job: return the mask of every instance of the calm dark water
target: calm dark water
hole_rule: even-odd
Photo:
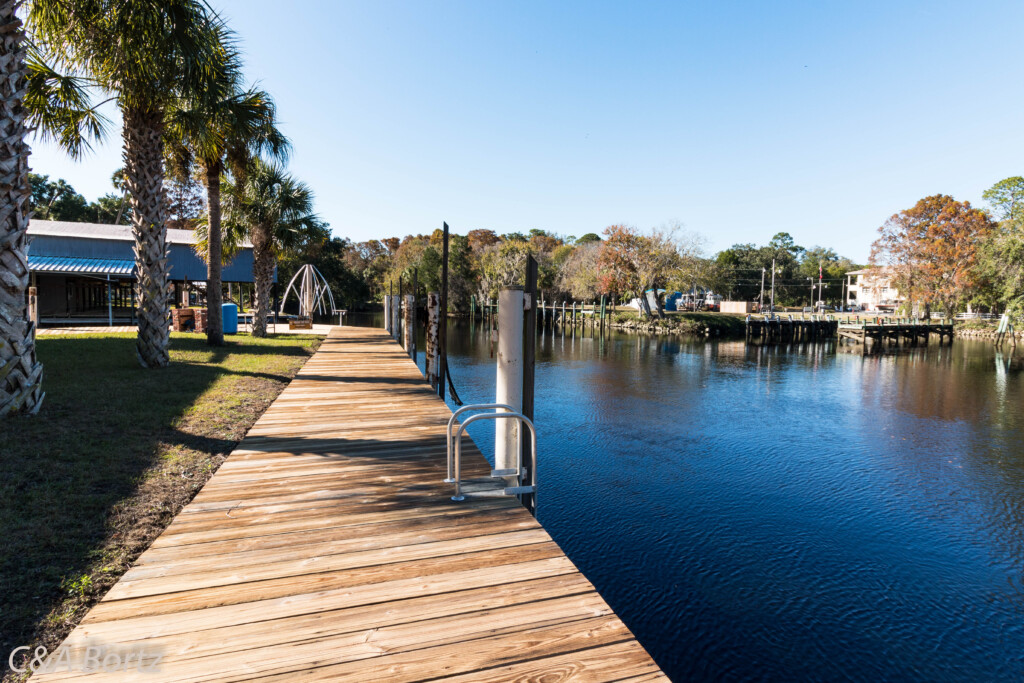
[[[549,332],[538,342],[536,412],[539,441],[539,519],[674,680],[783,681],[999,681],[1024,680],[1024,352],[998,354],[990,344],[958,342],[953,346],[876,357],[833,351],[830,346],[749,349],[741,342],[694,342],[613,334],[604,338],[554,336]],[[456,388],[467,403],[494,399],[495,369],[482,329],[452,324],[449,333],[450,361]],[[484,452],[493,454],[493,425],[469,430]]]

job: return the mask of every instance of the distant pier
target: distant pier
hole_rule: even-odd
[[[896,319],[889,321],[881,319],[875,322],[843,322],[838,325],[839,341],[850,340],[862,346],[866,346],[869,340],[878,345],[888,343],[897,347],[902,343],[907,346],[928,345],[931,335],[937,335],[939,344],[953,344],[953,326],[951,322],[941,321],[937,323],[912,319]]]
[[[831,316],[795,317],[791,315],[766,318],[746,317],[746,342],[761,344],[811,342],[835,338],[840,344],[852,342],[864,347],[870,342],[877,347],[886,344],[898,347],[901,343],[906,346],[927,345],[933,335],[937,336],[939,344],[951,344],[953,339],[953,324],[949,321],[923,321],[915,319],[898,319],[848,317],[841,320]]]
[[[771,318],[755,318],[748,316],[746,322],[746,342],[751,343],[759,343],[764,344],[817,341],[834,338],[837,331],[838,321],[813,315],[811,319],[778,316]]]

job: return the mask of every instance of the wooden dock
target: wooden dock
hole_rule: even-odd
[[[514,498],[450,501],[451,485],[445,485],[445,426],[451,414],[404,352],[382,329],[337,327],[202,490],[47,661],[58,670],[38,673],[31,680],[176,681],[422,681],[648,681],[666,678],[622,622],[544,530]],[[466,477],[486,475],[491,468],[467,440],[463,465]],[[109,658],[111,671],[81,672],[89,646],[94,657]],[[156,670],[139,674],[134,658],[125,666],[125,657],[142,652],[145,666],[162,656]]]
[[[766,318],[756,318],[748,315],[746,322],[746,342],[751,343],[771,344],[778,343],[811,342],[834,338],[839,324],[836,320],[815,315],[808,319],[802,316],[798,318],[789,315]]]
[[[882,319],[873,322],[851,321],[840,323],[837,330],[840,342],[848,340],[865,347],[870,341],[879,348],[886,342],[898,347],[901,342],[909,346],[928,345],[931,336],[936,334],[940,345],[944,343],[952,343],[954,336],[953,324],[945,322],[934,323],[910,319],[894,319],[890,321]]]
[[[835,338],[840,343],[850,340],[865,347],[871,341],[877,346],[887,343],[898,346],[902,342],[909,346],[927,345],[932,334],[938,336],[939,343],[953,343],[953,323],[945,321],[935,322],[912,319],[861,318],[857,316],[840,319],[833,316],[815,315],[809,317],[788,315],[760,318],[748,316],[746,322],[746,342],[763,344],[780,343],[812,342]]]

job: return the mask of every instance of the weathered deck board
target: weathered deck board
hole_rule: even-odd
[[[82,679],[165,681],[323,680],[408,681],[448,678],[467,681],[546,680],[664,680],[663,674],[614,613],[536,521],[513,499],[486,499],[453,503],[445,477],[445,426],[451,414],[398,345],[378,329],[336,328],[210,481],[65,641],[76,664],[81,662],[85,645],[163,652],[159,672],[39,672],[33,681]],[[490,469],[481,454],[467,441],[464,468],[467,477],[486,475]]]

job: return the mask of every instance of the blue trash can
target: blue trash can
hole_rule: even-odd
[[[238,330],[238,309],[236,304],[232,303],[224,303],[222,307],[223,334],[237,334]]]

